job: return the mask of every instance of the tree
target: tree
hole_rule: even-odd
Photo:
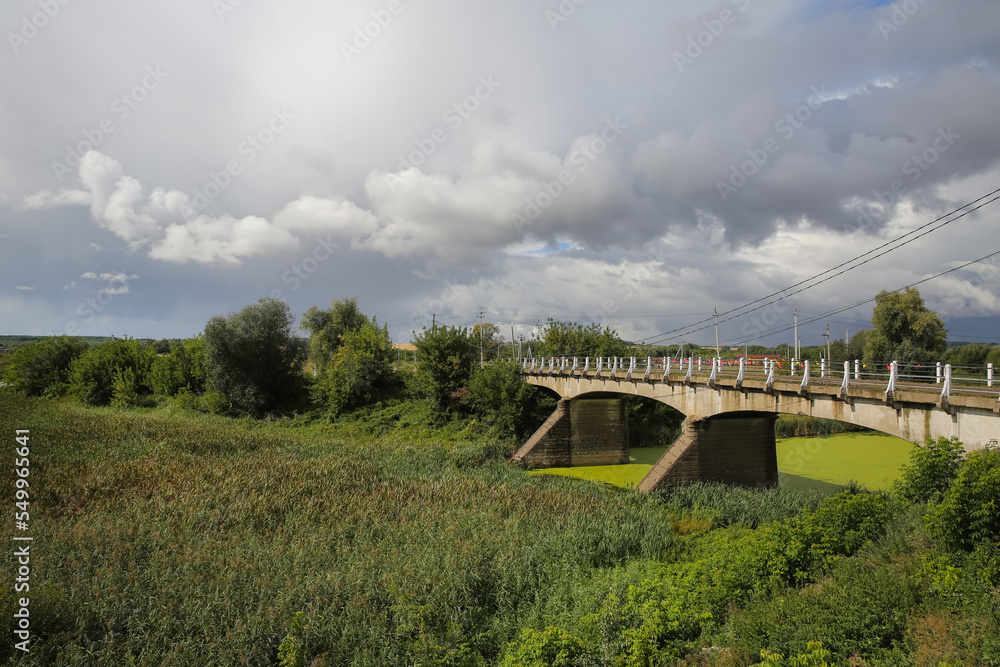
[[[497,348],[505,343],[499,327],[491,323],[484,323],[481,325],[477,324],[472,327],[472,337],[478,347],[482,348],[484,353],[483,358],[488,361],[496,355]]]
[[[342,336],[349,331],[358,331],[363,325],[372,323],[368,317],[362,313],[358,307],[356,297],[345,299],[335,300],[329,309],[323,309],[313,306],[303,315],[300,325],[301,329],[310,333],[309,346],[309,359],[318,374],[322,374],[340,345]]]
[[[881,292],[877,295],[872,320],[874,330],[867,336],[864,358],[867,363],[883,361],[924,362],[939,360],[946,350],[946,332],[944,323],[938,315],[926,308],[917,288],[908,288],[903,292]]]
[[[72,362],[82,354],[88,347],[85,342],[65,336],[49,337],[20,346],[14,351],[3,375],[4,381],[13,387],[14,391],[22,395],[55,397],[65,394],[68,389],[69,373]]]
[[[173,397],[182,389],[186,388],[190,391],[199,394],[203,393],[205,389],[204,351],[201,338],[197,337],[180,342],[173,342],[169,350],[169,354],[157,357],[152,366],[150,385],[155,393]]]
[[[460,389],[467,386],[474,367],[478,365],[479,357],[477,342],[468,328],[440,326],[431,331],[424,327],[414,341],[417,351],[417,362],[418,370],[425,379],[428,397],[442,409],[448,406],[452,395]]]
[[[275,408],[299,391],[300,359],[292,328],[294,319],[287,304],[274,298],[263,298],[228,317],[216,316],[208,320],[202,337],[207,381],[209,388],[222,394],[227,398],[231,411],[242,414],[257,415]]]
[[[151,393],[151,369],[156,357],[152,348],[133,339],[116,339],[88,349],[73,362],[70,372],[70,392],[86,405],[96,406],[112,404],[121,407],[138,405],[142,397]]]
[[[847,346],[847,358],[851,360],[860,359],[864,358],[866,344],[868,337],[872,332],[872,330],[862,330],[855,333],[850,339]]]
[[[609,328],[602,329],[598,322],[585,326],[572,322],[562,322],[549,318],[542,332],[542,339],[533,352],[542,356],[623,356],[628,352],[625,343],[619,339],[617,332]]]
[[[537,427],[536,407],[539,398],[537,389],[524,380],[517,363],[498,361],[476,370],[470,379],[469,386],[473,410],[492,426],[499,437],[522,439]]]
[[[930,505],[926,517],[928,530],[932,536],[940,540],[949,548],[955,550],[963,549],[969,550],[978,543],[993,541],[1000,537],[1000,451],[993,441],[991,446],[970,453],[962,464],[957,476],[942,496],[940,502]]]
[[[317,386],[320,393],[335,413],[363,406],[385,399],[401,382],[392,365],[392,344],[386,327],[379,329],[376,324],[365,324],[355,331],[349,330],[342,335],[341,343]]]

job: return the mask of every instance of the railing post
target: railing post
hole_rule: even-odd
[[[699,372],[701,372],[702,368],[702,358],[699,356],[697,359],[697,367]]]
[[[737,388],[741,388],[745,377],[745,365],[746,359],[742,356],[739,361],[739,368],[738,375],[736,380],[736,384]]]
[[[846,400],[848,394],[848,390],[850,373],[850,364],[848,361],[844,361],[844,374],[840,392],[841,397]]]
[[[590,364],[590,360],[589,356],[585,358],[585,365],[582,374],[584,377],[588,374]]]
[[[949,403],[952,381],[952,368],[951,364],[946,364],[944,367],[944,375],[943,386],[941,394],[941,401],[942,407],[947,407]]]
[[[994,371],[994,365],[992,362],[987,364],[987,387],[993,387]]]
[[[810,364],[809,360],[804,360],[803,378],[799,388],[800,393],[807,393],[808,391],[810,375]]]
[[[827,376],[826,367],[826,360],[821,358],[821,378],[825,378]]]
[[[599,356],[597,359],[596,373],[596,377],[600,377],[602,372],[603,366],[603,357]]]
[[[562,357],[561,359],[560,372],[565,371],[566,361],[567,361],[566,357]]]
[[[892,403],[898,374],[898,361],[892,361],[889,367],[890,373],[889,381],[885,393],[885,399],[887,403]]]
[[[859,358],[854,361],[854,380],[861,380],[861,362]]]
[[[573,357],[573,362],[571,370],[571,374],[575,374],[575,372],[578,366],[578,359],[577,357]]]
[[[667,381],[670,371],[671,371],[672,359],[669,355],[664,361],[664,368],[663,379]]]
[[[773,392],[773,386],[775,374],[776,360],[770,360],[769,369],[766,381],[765,391],[769,392]],[[767,364],[766,360],[764,364]]]
[[[795,377],[796,373],[796,359],[792,357],[790,366],[791,370],[791,376]]]
[[[716,358],[712,358],[712,368],[708,382],[711,387],[715,384],[717,377],[719,365],[719,360]]]
[[[613,364],[611,370],[610,376],[611,378],[615,378],[618,367],[618,358],[616,355],[613,359]]]
[[[937,361],[936,368],[936,384],[941,384],[942,380],[942,363]]]
[[[636,358],[631,356],[628,369],[626,376],[627,379],[632,379],[632,377],[635,367]]]
[[[694,357],[688,357],[687,371],[685,379],[686,382],[690,383],[692,379],[693,369],[693,363]]]
[[[651,375],[652,365],[652,356],[647,357],[647,366],[644,375],[644,380],[649,380]]]

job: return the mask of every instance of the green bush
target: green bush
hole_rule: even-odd
[[[827,660],[832,654],[824,648],[822,642],[809,642],[806,649],[809,653],[800,654],[796,657],[790,657],[786,660],[782,655],[765,650],[761,652],[762,662],[756,664],[751,667],[829,667]]]
[[[18,347],[12,355],[3,375],[3,380],[12,387],[15,392],[24,396],[38,396],[55,397],[67,393],[71,363],[87,349],[87,343],[66,336],[45,338]]]
[[[955,437],[950,438],[941,437],[936,440],[929,439],[924,445],[915,447],[910,454],[910,463],[901,467],[901,476],[893,486],[893,493],[911,502],[926,502],[939,498],[949,487],[958,474],[965,452],[963,444]]]
[[[500,437],[521,439],[529,435],[538,425],[533,418],[538,401],[542,397],[542,393],[524,381],[517,364],[497,361],[475,371],[469,383],[473,410],[492,426]]]
[[[392,364],[392,344],[386,328],[380,329],[374,324],[365,323],[356,330],[348,330],[340,336],[340,343],[332,359],[326,366],[326,372],[318,379],[313,392],[333,413],[339,413],[371,404],[387,398],[401,385],[401,381]]]
[[[501,663],[501,667],[576,667],[586,664],[587,652],[584,642],[560,627],[551,626],[542,631],[537,631],[530,628],[523,630],[519,641],[508,645],[507,653]]]
[[[151,370],[150,386],[155,393],[167,396],[175,396],[182,388],[201,395],[205,389],[204,351],[200,337],[184,341],[172,343],[168,354],[156,357]]]
[[[962,463],[957,476],[938,502],[932,503],[927,512],[927,531],[949,549],[971,550],[977,543],[1000,539],[1000,449],[994,446],[971,452]]]
[[[150,394],[150,372],[156,356],[150,347],[141,345],[137,340],[113,340],[88,349],[73,362],[70,372],[70,392],[83,403],[90,406],[109,405],[114,401],[118,406],[137,405],[139,397]]]
[[[414,341],[417,350],[418,370],[425,380],[425,386],[428,398],[441,409],[447,408],[453,394],[462,388],[467,386],[479,356],[477,345],[470,330],[463,328],[442,326],[432,330],[424,328]]]

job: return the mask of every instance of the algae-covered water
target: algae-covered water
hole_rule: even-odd
[[[900,466],[908,462],[912,444],[899,438],[875,433],[846,433],[833,435],[779,439],[776,443],[780,485],[795,488],[819,488],[831,490],[855,481],[870,489],[887,489],[899,475]],[[554,468],[532,471],[532,475],[549,474],[560,475],[608,483],[625,488],[634,488],[652,468],[666,448],[651,447],[631,449],[631,464]]]

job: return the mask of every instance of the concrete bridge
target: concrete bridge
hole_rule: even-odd
[[[666,403],[686,415],[681,434],[637,488],[648,492],[661,485],[700,481],[717,481],[747,486],[775,486],[777,481],[774,423],[779,414],[804,415],[852,423],[916,442],[941,436],[960,438],[968,450],[981,448],[1000,436],[1000,395],[994,387],[992,365],[976,373],[964,368],[961,378],[950,365],[882,364],[863,366],[860,361],[844,362],[836,376],[824,361],[819,368],[810,368],[810,361],[786,363],[779,370],[774,359],[748,365],[746,360],[551,358],[523,362],[526,382],[552,390],[562,398],[553,414],[512,458],[512,462],[535,468],[623,463],[629,462],[628,432],[621,395],[636,395]]]

